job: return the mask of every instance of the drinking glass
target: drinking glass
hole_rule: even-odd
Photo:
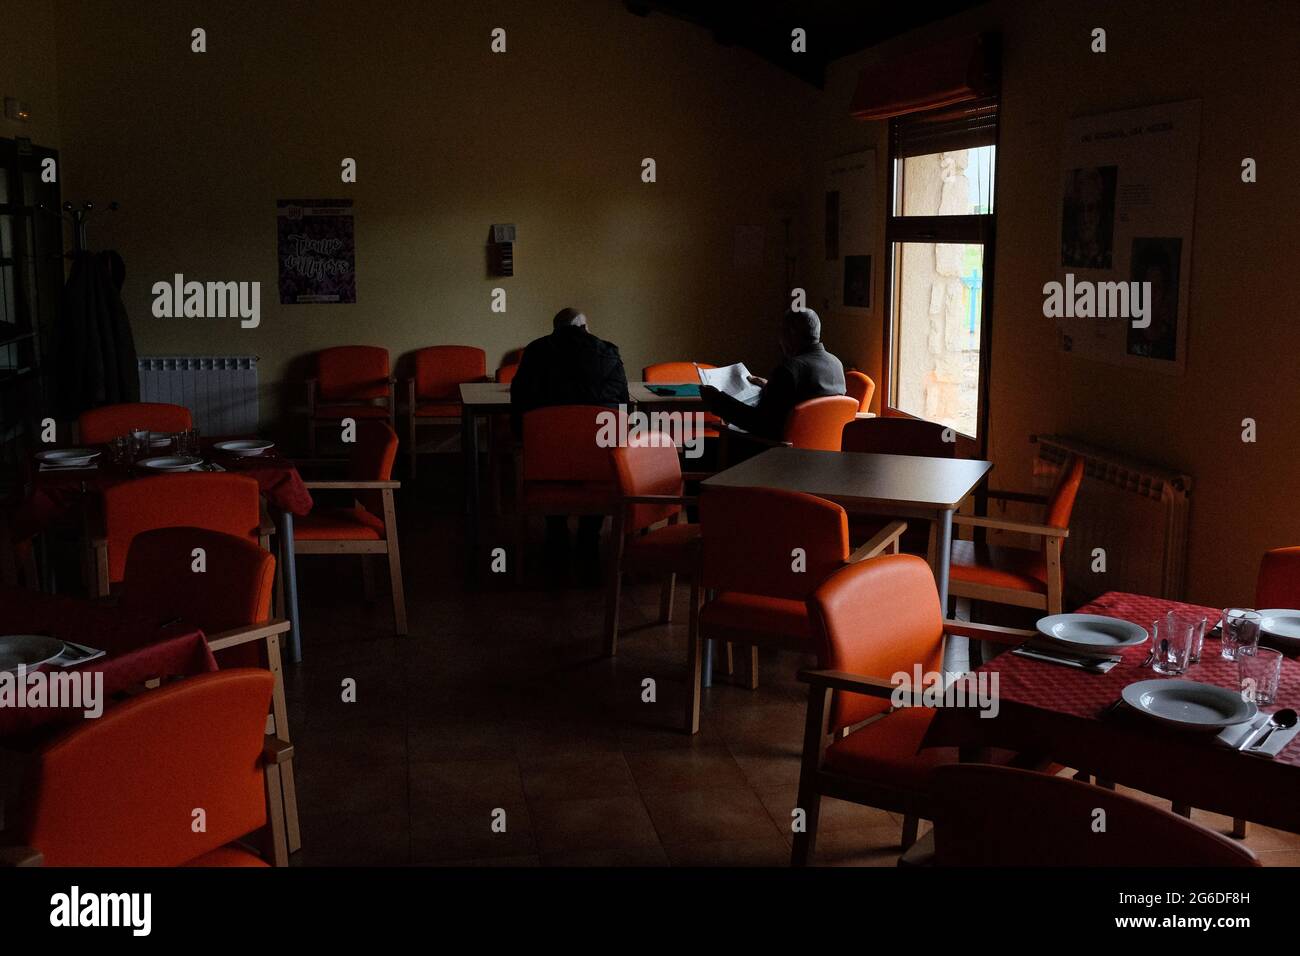
[[[131,464],[133,438],[129,435],[119,435],[110,439],[108,443],[109,457],[115,465],[123,466]]]
[[[1262,621],[1261,615],[1252,609],[1236,608],[1227,608],[1222,613],[1221,636],[1222,640],[1221,655],[1224,659],[1235,660],[1239,649],[1243,647],[1254,647],[1258,642]]]
[[[1187,672],[1198,631],[1203,633],[1204,619],[1171,611],[1153,623],[1152,634],[1155,651],[1152,667],[1158,673],[1166,675],[1178,675]]]
[[[149,429],[136,426],[130,429],[131,447],[131,453],[132,461],[138,461],[150,455],[150,449]]]
[[[1282,663],[1282,655],[1280,651],[1255,644],[1249,646],[1243,645],[1238,648],[1236,658],[1238,665],[1240,683],[1243,699],[1262,705],[1273,703],[1277,695]]]

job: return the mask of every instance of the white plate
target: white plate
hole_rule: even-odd
[[[1240,692],[1209,684],[1177,679],[1150,679],[1128,685],[1122,692],[1122,698],[1128,706],[1142,714],[1169,725],[1195,730],[1218,731],[1225,727],[1250,721],[1259,713],[1255,703],[1243,700]]]
[[[1268,609],[1257,611],[1261,616],[1261,631],[1270,636],[1288,644],[1300,644],[1300,610],[1290,609]]]
[[[65,644],[61,641],[47,636],[33,635],[0,635],[0,672],[15,671],[21,666],[32,668],[56,658],[65,652]]]
[[[158,456],[145,459],[137,463],[142,467],[165,472],[183,472],[192,470],[203,463],[202,458],[191,456]]]
[[[214,449],[234,456],[245,457],[257,456],[275,447],[274,442],[257,439],[247,439],[245,440],[236,440],[224,441],[214,444]]]
[[[1109,656],[1145,642],[1148,636],[1147,631],[1137,624],[1119,619],[1099,615],[1077,614],[1059,614],[1045,617],[1037,621],[1037,631],[1050,643],[1080,654]]]
[[[69,466],[89,463],[102,454],[99,450],[84,448],[69,448],[67,449],[52,449],[39,452],[34,456],[38,461],[45,464]]]

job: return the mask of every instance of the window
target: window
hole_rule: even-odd
[[[890,254],[885,402],[891,411],[944,424],[982,447],[984,436],[988,328],[985,320],[992,273],[996,157],[997,99],[986,98],[928,113],[911,115],[891,121],[892,204],[886,231]]]

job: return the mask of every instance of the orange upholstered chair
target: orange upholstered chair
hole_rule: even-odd
[[[562,405],[534,409],[523,415],[521,460],[516,470],[516,573],[522,581],[527,518],[540,515],[613,515],[616,494],[610,457],[611,449],[598,444],[599,416],[612,413],[602,406]]]
[[[1061,473],[1053,493],[1044,500],[1037,496],[991,491],[989,497],[1014,500],[1045,501],[1043,521],[1037,524],[987,517],[954,515],[955,526],[999,530],[1033,536],[1040,540],[1035,548],[1001,547],[964,540],[953,541],[949,592],[951,596],[1031,608],[1055,614],[1062,610],[1063,590],[1061,555],[1077,493],[1084,474],[1083,458],[1072,456],[1062,464]]]
[[[275,556],[246,538],[196,527],[168,527],[140,533],[131,541],[118,605],[127,618],[157,626],[179,621],[202,630],[221,668],[258,667],[271,671],[275,680],[271,711],[274,723],[270,731],[288,743],[290,738],[280,656],[280,636],[289,630],[289,621],[271,619],[276,563]],[[289,853],[297,851],[300,841],[292,759],[281,765]],[[194,549],[202,549],[203,571],[196,573]]]
[[[308,438],[310,455],[315,458],[317,429],[325,425],[336,425],[345,418],[360,420],[378,419],[387,421],[390,427],[395,428],[395,381],[391,375],[388,349],[372,346],[340,346],[324,349],[316,354],[316,375],[307,381],[308,421]]]
[[[391,477],[398,447],[397,434],[383,421],[359,422],[356,444],[349,461],[349,477],[343,480],[304,482],[308,489],[351,492],[356,498],[349,507],[316,507],[306,516],[296,520],[294,554],[349,554],[362,556],[363,581],[368,597],[372,589],[371,555],[386,555],[388,560],[396,634],[407,634],[407,625],[394,498],[400,483]]]
[[[118,436],[123,435],[133,428],[143,428],[158,432],[174,432],[187,430],[192,427],[192,417],[188,409],[179,405],[160,403],[122,403],[88,410],[80,414],[78,421],[79,440],[85,444],[103,444]]]
[[[767,488],[705,487],[699,505],[703,546],[701,584],[714,595],[700,610],[698,639],[750,647],[749,688],[758,687],[758,646],[812,652],[814,645],[805,601],[822,580],[845,564],[895,548],[905,524],[897,522],[851,555],[846,512],[838,504],[807,494]],[[698,711],[698,670],[691,705]]]
[[[858,401],[858,412],[863,413],[868,412],[870,404],[876,389],[875,382],[863,372],[855,370],[845,372],[846,395]]]
[[[1255,608],[1300,608],[1300,547],[1286,547],[1267,551],[1263,557],[1258,575]]]
[[[102,496],[102,524],[92,541],[95,556],[97,593],[102,597],[124,578],[129,550],[136,535],[156,528],[193,527],[235,535],[267,547],[271,526],[262,519],[259,486],[253,478],[238,474],[193,472],[150,476],[116,484],[104,489]]]
[[[915,841],[919,818],[933,819],[932,770],[957,759],[956,748],[919,748],[935,711],[918,705],[891,710],[890,699],[898,686],[890,679],[896,673],[941,673],[945,634],[956,634],[1015,645],[1032,636],[1030,632],[943,620],[932,570],[924,560],[912,555],[891,554],[849,565],[823,580],[807,601],[809,620],[808,646],[818,655],[820,670],[800,673],[800,679],[810,684],[801,774],[796,806],[806,811],[806,830],[794,834],[793,863],[806,866],[814,853],[821,796],[828,796],[904,814],[903,849]]]
[[[872,417],[853,420],[844,425],[841,451],[919,457],[954,458],[956,450],[956,442],[943,440],[950,429],[937,423],[905,417]],[[910,528],[903,535],[901,548],[908,553],[928,554],[934,526],[924,523]],[[883,528],[884,521],[878,517],[862,515],[850,515],[850,534],[853,541],[867,540]]]
[[[844,426],[855,419],[859,403],[847,396],[826,396],[805,401],[795,406],[786,421],[783,438],[786,444],[797,448],[832,451],[840,451]]]
[[[283,822],[277,808],[279,761],[292,752],[288,745],[264,734],[273,676],[265,670],[236,669],[195,676],[142,694],[57,737],[34,755],[29,797],[19,806],[6,857],[53,866],[266,866],[265,860],[233,843],[269,827],[268,855],[280,866],[286,862]],[[196,808],[203,809],[205,827],[194,826]]]
[[[1184,866],[1228,867],[1259,866],[1258,857],[1244,845],[1152,804],[1065,777],[985,764],[955,764],[936,769],[933,776],[937,798],[933,833],[934,863],[939,866],[1024,867],[1059,866],[1179,867]],[[1105,812],[1106,828],[1099,832],[1093,825],[1098,809]]]
[[[671,623],[676,575],[688,577],[691,586],[690,633],[688,640],[688,683],[698,679],[699,659],[695,637],[699,599],[700,526],[686,522],[685,507],[695,500],[684,495],[683,474],[672,437],[655,432],[628,446],[613,449],[612,458],[618,501],[614,525],[614,550],[607,602],[606,629],[606,651],[609,656],[616,654],[622,579],[625,571],[663,576],[660,609],[660,623]],[[697,718],[697,710],[687,714],[687,722]]]
[[[518,362],[500,366],[496,371],[494,377],[495,382],[503,384],[508,384],[512,382],[519,368]]]
[[[417,350],[413,355],[414,376],[407,380],[409,439],[408,449],[410,477],[416,476],[416,433],[418,425],[459,425],[462,411],[459,389],[460,384],[487,382],[486,367],[486,353],[480,348],[468,346],[433,346]]]

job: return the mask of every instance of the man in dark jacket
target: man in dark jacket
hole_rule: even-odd
[[[821,322],[813,310],[793,310],[786,313],[782,321],[780,341],[785,360],[764,379],[751,375],[750,382],[762,386],[762,392],[756,404],[748,405],[709,386],[701,386],[701,395],[709,410],[731,424],[755,435],[778,440],[782,438],[786,420],[795,405],[813,398],[845,394],[845,377],[841,361],[825,349],[820,340]]]
[[[511,412],[516,434],[522,435],[522,415],[532,409],[556,405],[578,404],[616,406],[630,402],[626,375],[617,346],[590,333],[585,315],[573,308],[565,308],[553,318],[553,333],[530,343],[525,349],[511,387]],[[586,576],[599,580],[599,537],[603,516],[584,515],[579,518],[578,554]],[[568,549],[568,518],[556,515],[547,517],[547,547],[552,553]]]

